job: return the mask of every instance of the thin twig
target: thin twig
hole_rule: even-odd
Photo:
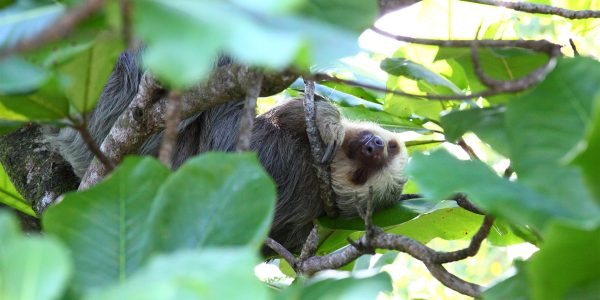
[[[428,45],[444,47],[465,48],[471,48],[475,42],[480,48],[505,48],[509,47],[529,49],[539,52],[549,53],[556,48],[561,49],[560,45],[552,43],[546,40],[485,40],[487,39],[479,40],[463,40],[459,39],[455,40],[446,40],[432,39],[416,38],[398,35],[393,34],[373,26],[371,30],[386,37],[399,41],[408,43]]]
[[[489,5],[511,9],[517,11],[539,14],[555,15],[571,19],[577,19],[600,18],[600,11],[596,10],[572,10],[541,4],[525,2],[502,1],[496,0],[462,0],[460,1]]]
[[[468,145],[464,139],[462,138],[460,138],[457,142],[458,145],[473,159],[477,160],[481,160],[478,156],[474,151],[472,147]]]
[[[335,196],[331,188],[331,175],[326,166],[322,165],[321,162],[324,155],[320,132],[316,123],[316,107],[314,99],[314,81],[310,80],[305,80],[305,85],[304,106],[306,130],[313,159],[313,164],[316,170],[317,176],[319,180],[319,194],[326,214],[330,217],[336,217],[338,214],[335,204]]]
[[[495,91],[514,92],[522,91],[539,83],[546,77],[546,75],[552,71],[556,65],[558,58],[561,54],[559,48],[552,48],[549,53],[549,60],[542,66],[529,73],[529,74],[521,78],[512,80],[496,80],[486,75],[482,68],[480,61],[477,42],[474,42],[471,48],[471,56],[475,71],[478,78],[483,84]]]
[[[267,246],[279,255],[288,262],[288,263],[293,269],[296,265],[296,260],[292,253],[289,251],[282,245],[273,239],[269,237],[267,237],[265,241],[265,245]]]
[[[122,24],[122,34],[123,40],[127,48],[130,48],[132,45],[131,21],[131,4],[130,0],[119,0],[120,7]]]
[[[297,261],[301,261],[313,256],[314,256],[317,250],[319,242],[318,225],[315,224],[315,225],[309,234],[305,242],[301,251],[301,253]]]
[[[256,70],[249,78],[247,84],[245,102],[242,116],[239,125],[239,133],[236,145],[236,149],[238,152],[243,151],[250,151],[253,124],[256,114],[256,104],[261,88],[262,79],[263,77],[261,72]]]
[[[98,145],[93,138],[87,127],[87,125],[84,121],[83,123],[72,127],[77,130],[88,148],[94,155],[103,165],[109,173],[114,169],[114,165],[103,153]]]
[[[159,152],[159,158],[161,162],[170,168],[172,168],[173,156],[173,151],[177,143],[178,127],[181,120],[181,116],[180,112],[181,108],[181,93],[176,90],[171,90],[168,97],[169,101],[167,105],[165,116],[165,128],[162,143]]]
[[[49,25],[46,29],[31,37],[22,40],[12,46],[0,51],[0,60],[15,53],[21,53],[33,50],[53,41],[57,40],[64,37],[69,34],[76,25],[85,20],[98,11],[104,4],[105,0],[90,0],[76,7],[65,14],[53,24]]]
[[[473,93],[466,95],[461,94],[451,95],[421,95],[408,93],[395,90],[392,90],[376,85],[335,77],[325,74],[316,74],[311,76],[305,76],[305,78],[309,78],[316,81],[329,81],[344,84],[351,86],[360,87],[372,90],[413,98],[444,101],[447,100],[472,100],[473,98],[486,97],[502,94],[519,92],[517,91],[504,91],[486,90],[481,92]]]
[[[473,213],[481,215],[485,215],[485,213],[470,202],[464,194],[460,193],[459,193],[452,199],[456,202],[458,206],[464,209]]]
[[[495,218],[488,215],[486,215],[480,228],[472,238],[468,247],[460,250],[449,252],[438,252],[431,261],[437,264],[441,264],[458,261],[476,255],[478,252],[482,243],[487,237],[493,224]]]
[[[570,38],[569,41],[569,43],[573,51],[575,57],[580,56],[580,53],[579,53],[575,44],[572,38]]]

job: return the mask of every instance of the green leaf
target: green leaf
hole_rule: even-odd
[[[150,254],[154,220],[148,217],[153,203],[153,199],[158,189],[169,173],[166,167],[153,158],[127,158],[106,180],[86,191],[67,194],[61,203],[49,208],[43,216],[43,226],[45,231],[61,239],[70,249],[74,259],[76,275],[71,283],[76,294],[95,288],[103,287],[116,282],[121,282],[138,269]]]
[[[155,257],[148,265],[141,269],[123,284],[93,294],[85,299],[91,300],[96,299],[150,299],[242,299],[246,298],[259,299],[269,299],[268,287],[254,276],[254,268],[259,261],[254,252],[247,248],[214,248],[199,251],[183,250],[172,254]]]
[[[47,299],[56,299],[62,295],[72,271],[67,249],[56,241],[48,237],[22,237],[2,246],[0,253],[0,299],[40,300]]]
[[[433,91],[439,94],[460,94],[461,90],[446,78],[432,71],[421,65],[404,58],[398,57],[393,58],[387,58],[382,61],[380,65],[381,69],[390,74],[396,76],[402,76],[416,81],[425,83],[429,86],[428,90]]]
[[[546,203],[555,202],[567,207],[581,217],[579,224],[583,224],[588,220],[590,225],[600,221],[600,206],[595,202],[585,185],[581,170],[566,164],[567,158],[572,155],[572,151],[584,137],[589,123],[591,123],[594,99],[600,90],[600,62],[582,57],[573,59],[561,59],[554,71],[550,73],[542,83],[533,90],[514,99],[507,105],[506,126],[510,141],[510,153],[511,165],[518,175],[519,181],[548,198]]]
[[[20,94],[33,91],[42,85],[48,79],[48,75],[46,71],[32,64],[31,64],[20,58],[11,57],[0,62],[0,95]]]
[[[304,15],[315,18],[323,22],[329,23],[335,26],[359,33],[369,28],[375,21],[378,15],[379,9],[377,3],[372,1],[354,0],[306,0],[304,6],[300,9]]]
[[[143,62],[155,74],[170,85],[181,88],[189,87],[206,76],[213,66],[213,61],[224,44],[228,35],[227,30],[227,20],[233,17],[223,8],[213,1],[138,0],[134,2],[134,28],[136,35],[143,39],[147,46],[143,55]]]
[[[531,299],[530,291],[531,291],[525,272],[525,267],[526,263],[518,260],[514,262],[514,264],[518,271],[518,273],[498,283],[484,291],[483,298],[487,300],[503,300],[507,299],[516,300],[526,300]]]
[[[509,156],[509,138],[505,126],[505,107],[500,106],[482,109],[459,110],[453,111],[441,117],[441,124],[444,129],[444,135],[447,140],[453,142],[457,140],[467,132],[471,131],[476,134],[479,138],[493,147],[493,149],[506,156]]]
[[[55,22],[60,15],[65,11],[65,6],[59,3],[54,3],[47,5],[35,3],[34,1],[20,1],[14,5],[0,11],[0,45],[0,49],[6,48],[10,47],[23,40],[34,36],[44,30]]]
[[[31,216],[36,216],[35,212],[34,212],[29,204],[23,198],[18,192],[10,180],[2,165],[0,165],[0,202],[22,212]],[[2,123],[0,120],[0,124]]]
[[[158,248],[168,250],[223,245],[229,246],[248,245],[257,249],[261,246],[268,232],[273,215],[276,193],[274,183],[263,168],[254,154],[207,153],[189,160],[174,173],[163,185],[157,197],[153,213],[158,217]]]
[[[567,291],[580,287],[600,278],[600,258],[600,227],[588,231],[575,228],[571,226],[556,223],[549,228],[543,247],[530,259],[527,270],[534,299],[563,299],[567,296]],[[590,294],[578,299],[591,299],[598,296],[598,294]]]
[[[500,80],[512,80],[524,77],[537,68],[546,63],[548,59],[546,54],[537,53],[529,50],[509,48],[510,49],[479,49],[480,62],[485,74],[492,78]],[[471,57],[471,50],[466,48],[462,49],[454,48],[440,48],[437,54],[436,60],[445,60],[458,62],[459,64],[466,75],[471,91],[476,92],[487,89],[479,80],[474,70]],[[495,102],[504,102],[514,97],[510,95],[501,95],[499,96],[488,97],[488,100]]]
[[[9,244],[11,242],[20,235],[20,229],[15,216],[7,211],[0,211],[0,243],[3,245]],[[2,251],[0,248],[0,252]]]
[[[420,212],[424,212],[430,209],[431,207],[430,203],[420,200],[409,200],[400,202],[395,205],[387,209],[375,212],[373,216],[373,223],[378,226],[383,227],[387,227],[403,223],[416,217]],[[364,230],[364,221],[360,217],[349,219],[339,218],[321,217],[319,220],[319,224],[328,229],[345,230]]]
[[[27,123],[20,121],[16,121],[0,120],[0,136],[3,135],[13,132],[21,127]]]
[[[557,201],[553,201],[522,185],[518,182],[513,182],[497,176],[487,165],[479,161],[463,161],[459,160],[443,150],[438,150],[427,156],[420,154],[414,155],[406,169],[424,195],[433,199],[442,199],[458,192],[464,192],[474,204],[495,215],[502,217],[511,222],[518,224],[534,226],[538,230],[543,228],[548,221],[554,218],[560,218],[584,225],[589,224],[589,214],[576,207]]]
[[[27,94],[17,95],[0,95],[0,119],[15,121],[46,121],[66,118],[69,113],[69,103],[62,90],[61,84],[57,78],[52,77],[49,81],[45,82],[36,92]]]
[[[600,105],[597,105],[595,117],[590,129],[588,136],[578,147],[580,148],[580,152],[573,162],[580,167],[583,171],[587,185],[594,196],[597,203],[600,204],[600,184],[598,181],[600,177],[600,156],[597,154],[600,153]],[[600,103],[600,100],[595,101]]]
[[[70,80],[66,87],[65,92],[72,104],[79,113],[85,113],[90,111],[94,108],[97,101],[112,70],[117,58],[123,49],[122,41],[117,35],[102,34],[93,42],[66,63],[60,67],[60,71],[64,74],[68,75]]]
[[[316,279],[301,289],[301,295],[297,295],[296,299],[356,299],[375,299],[379,293],[392,290],[391,278],[387,273],[383,272],[370,277],[365,278],[353,277],[349,277],[341,279]]]

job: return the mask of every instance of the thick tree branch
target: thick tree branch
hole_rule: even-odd
[[[72,170],[71,166],[58,153],[54,152],[44,140],[41,125],[30,124],[12,133],[0,136],[0,161],[18,191],[38,215],[60,195],[77,188],[79,180]]]
[[[6,57],[17,53],[21,53],[33,50],[53,41],[60,39],[68,35],[76,25],[85,20],[99,10],[104,4],[105,0],[89,0],[69,11],[60,18],[54,23],[41,32],[31,37],[20,41],[14,45],[0,51],[0,60]]]
[[[488,5],[507,8],[512,10],[530,13],[553,15],[564,17],[570,19],[600,18],[600,11],[596,10],[572,10],[541,4],[526,2],[509,1],[489,0],[461,0],[461,1]]]
[[[162,89],[152,77],[146,73],[141,80],[138,93],[128,107],[118,119],[101,146],[101,150],[114,163],[120,162],[126,154],[135,153],[145,140],[164,127],[164,123],[168,96],[164,96]],[[211,77],[204,82],[182,93],[181,118],[186,118],[229,101],[239,101],[245,97],[247,82],[254,72],[247,67],[236,64],[226,64],[215,69]],[[289,71],[282,73],[267,73],[263,79],[261,95],[271,95],[282,90],[291,84],[298,77]],[[108,172],[98,160],[94,159],[83,178],[79,189],[85,189],[100,181]]]

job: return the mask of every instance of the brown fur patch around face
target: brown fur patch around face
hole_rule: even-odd
[[[364,185],[371,176],[378,172],[389,164],[399,152],[399,146],[397,140],[387,140],[375,131],[371,130],[354,130],[347,130],[342,148],[348,159],[352,160],[356,170],[349,175],[349,181],[357,185]],[[378,139],[384,142],[383,146],[379,146],[373,147],[373,139]]]

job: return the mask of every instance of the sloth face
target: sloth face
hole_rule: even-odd
[[[338,196],[336,200],[342,216],[356,216],[356,205],[366,206],[370,186],[373,186],[375,208],[389,205],[398,198],[407,179],[403,173],[408,158],[406,149],[398,134],[387,130],[373,123],[344,121],[345,134],[344,141],[337,153],[332,164],[332,182],[334,190]]]

